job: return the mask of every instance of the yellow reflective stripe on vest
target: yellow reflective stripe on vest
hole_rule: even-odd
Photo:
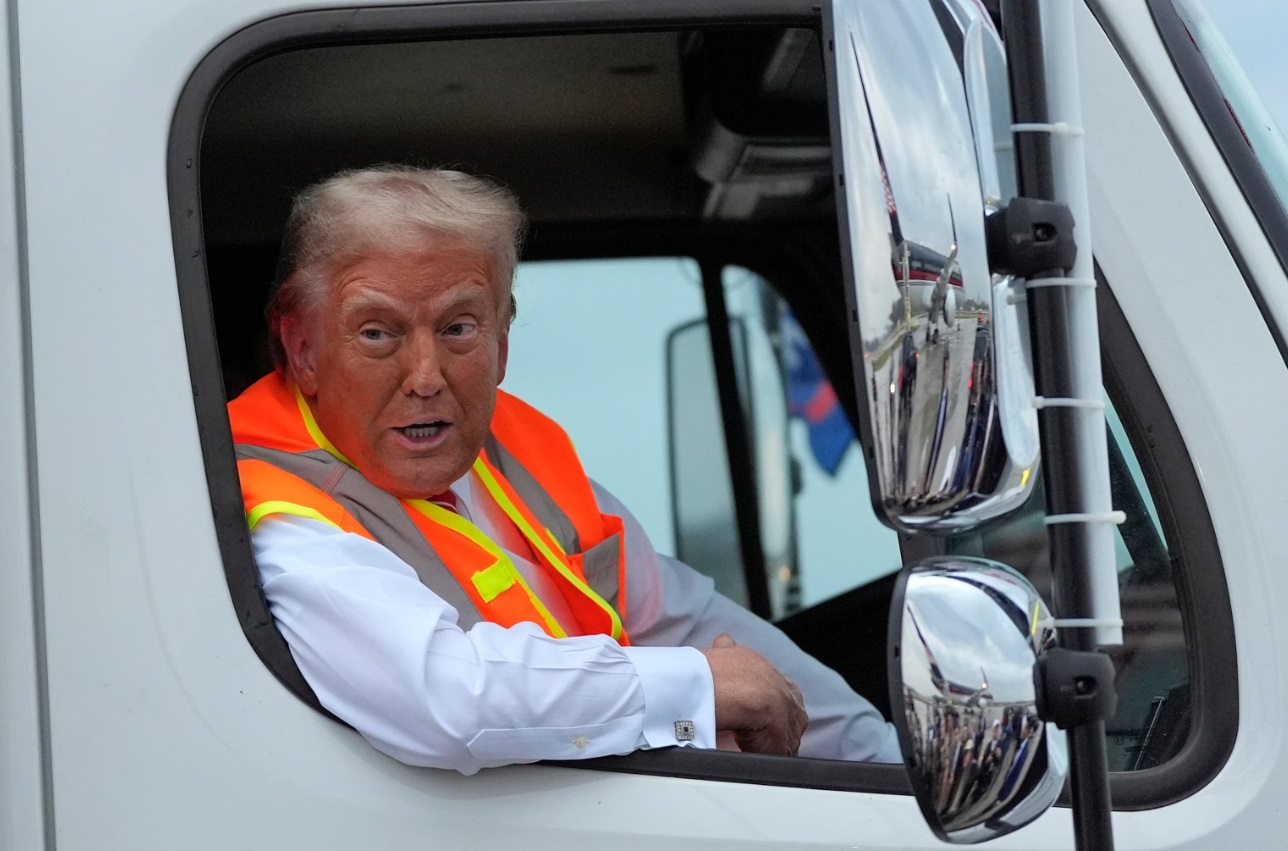
[[[568,633],[548,610],[504,552],[476,526],[456,513],[423,499],[408,499],[404,501],[435,522],[445,526],[463,535],[492,555],[496,560],[491,566],[475,573],[471,579],[486,603],[516,583],[520,585],[537,611],[543,619],[550,634],[556,638],[567,637]]]
[[[298,387],[292,383],[292,387],[298,407],[307,430],[319,447],[325,450],[350,467],[356,468],[329,440],[321,430],[316,421],[309,406]]]
[[[304,517],[322,522],[337,529],[342,529],[339,525],[328,518],[315,509],[297,504],[284,501],[267,501],[257,505],[247,513],[247,522],[249,530],[253,530],[264,517],[274,514],[286,514]]]
[[[557,555],[544,538],[537,534],[499,485],[491,471],[481,457],[475,461],[473,468],[491,495],[534,547],[570,582],[583,594],[604,610],[611,618],[611,638],[620,639],[623,631],[622,624],[616,610],[594,591],[567,566],[562,555]]]
[[[566,557],[567,553],[560,543],[558,539],[550,529],[546,526],[545,531],[549,539],[561,555]]]

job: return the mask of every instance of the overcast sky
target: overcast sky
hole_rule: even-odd
[[[1288,3],[1283,0],[1202,0],[1205,9],[1224,35],[1274,118],[1281,132],[1288,132]]]

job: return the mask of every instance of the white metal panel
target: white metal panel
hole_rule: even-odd
[[[1123,3],[1112,0],[1087,0],[1121,49],[1137,84],[1144,87],[1157,109],[1166,129],[1191,166],[1191,175],[1207,195],[1256,281],[1266,306],[1280,330],[1288,327],[1288,280],[1236,181],[1232,179],[1223,158],[1176,72],[1144,2]],[[1215,0],[1205,0],[1204,5],[1215,6]]]
[[[1283,570],[1281,527],[1288,502],[1279,475],[1288,468],[1288,446],[1282,438],[1288,422],[1288,372],[1260,313],[1182,165],[1102,31],[1084,14],[1081,29],[1092,197],[1100,262],[1155,374],[1197,468],[1219,542],[1234,615],[1239,671],[1239,737],[1226,767],[1211,784],[1185,801],[1151,812],[1120,814],[1114,818],[1121,847],[1160,848],[1261,847],[1285,828],[1280,794],[1288,774],[1288,744],[1285,740],[1285,630],[1275,615],[1288,593],[1288,575]],[[1165,103],[1172,127],[1198,122],[1188,99],[1171,97],[1182,89],[1143,4],[1105,3],[1100,13],[1124,26],[1120,33],[1148,60],[1156,87],[1169,91]],[[1220,215],[1251,218],[1245,202],[1204,131],[1186,150],[1201,163],[1206,190],[1219,198]],[[1284,286],[1283,272],[1273,260],[1251,264],[1262,289]],[[1269,248],[1255,223],[1241,242],[1246,257],[1269,257]]]
[[[1062,69],[1077,67],[1074,9],[1082,6],[1069,0],[1047,0],[1040,4],[1045,58],[1052,72],[1047,75],[1048,121],[1082,127],[1080,80]],[[1067,271],[1068,277],[1083,280],[1094,279],[1094,225],[1088,207],[1084,136],[1072,133],[1052,134],[1050,144],[1056,196],[1068,205],[1076,223],[1074,236],[1079,248],[1072,268]],[[1084,614],[1103,621],[1092,640],[1101,647],[1123,644],[1114,529],[1108,522],[1087,523],[1085,538],[1089,608]],[[1068,313],[1073,332],[1070,336],[1070,355],[1076,362],[1070,374],[1074,397],[1099,401],[1103,392],[1095,290],[1077,287],[1067,290]],[[1101,410],[1086,409],[1074,433],[1076,445],[1068,448],[1081,465],[1077,506],[1090,514],[1109,515],[1113,510],[1108,464],[1107,438]]]
[[[22,169],[15,131],[16,58],[11,47],[16,40],[8,8],[0,14],[0,851],[45,848],[45,811],[37,624],[33,579],[36,564],[32,547],[28,462],[27,401],[24,286],[20,261],[20,194],[17,181]]]

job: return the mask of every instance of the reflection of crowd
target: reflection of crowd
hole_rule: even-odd
[[[925,771],[933,794],[933,805],[947,830],[958,824],[976,823],[1009,804],[1021,790],[1037,753],[1043,729],[1041,721],[1025,705],[949,705],[938,699],[924,703],[909,696],[915,761]]]

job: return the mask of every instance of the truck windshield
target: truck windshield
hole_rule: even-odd
[[[1288,77],[1288,54],[1283,47],[1288,32],[1288,5],[1260,0],[1223,0],[1207,3],[1207,8],[1197,0],[1176,0],[1175,6],[1193,42],[1203,57],[1247,143],[1255,155],[1282,205],[1288,208],[1288,146],[1281,128],[1288,127],[1288,88],[1282,84]]]

